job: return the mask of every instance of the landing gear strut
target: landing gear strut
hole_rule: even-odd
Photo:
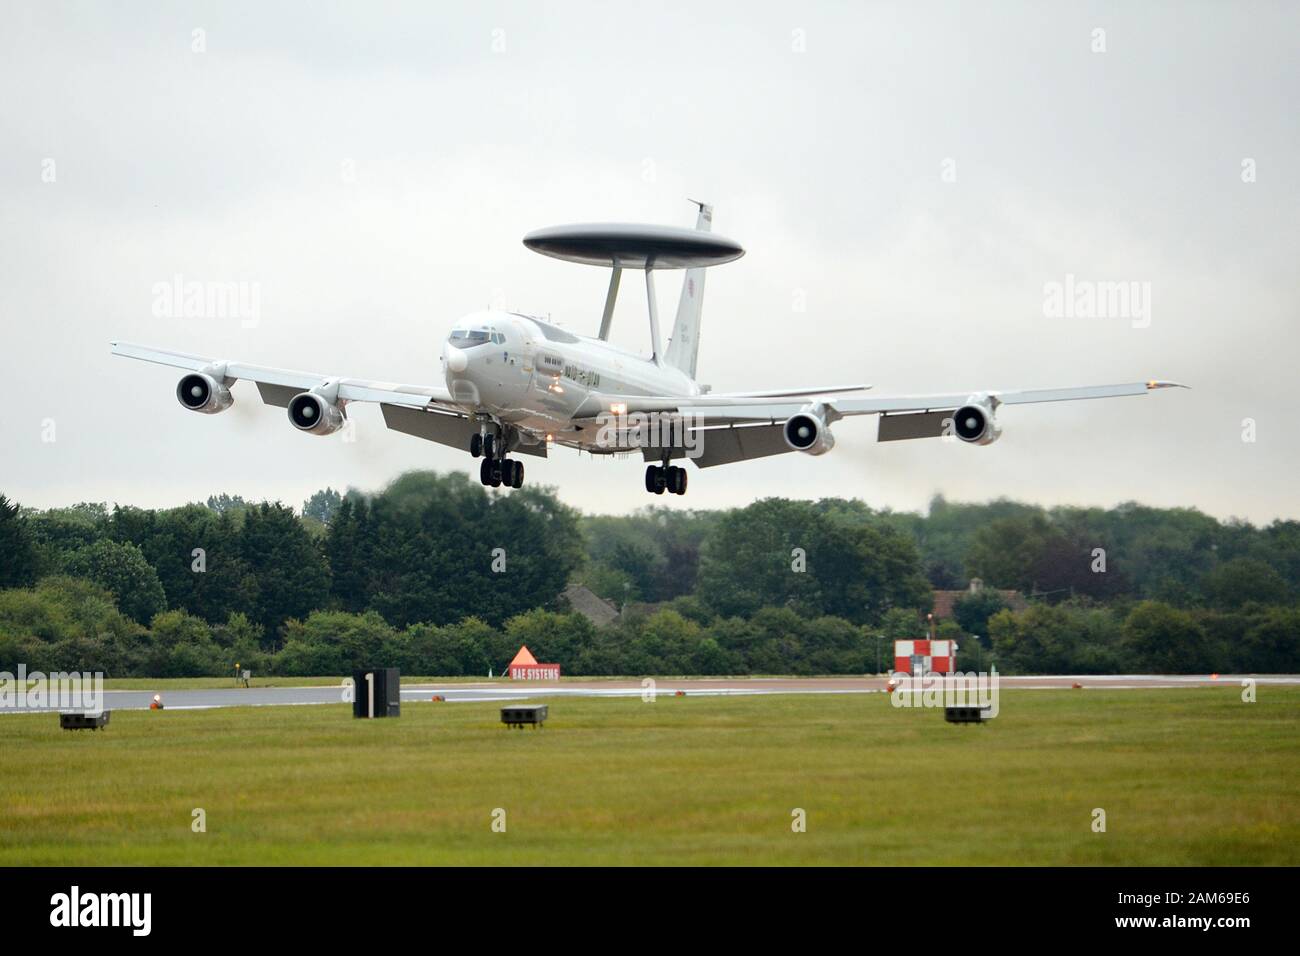
[[[661,466],[652,465],[647,467],[645,477],[645,485],[647,492],[655,494],[673,493],[679,495],[684,495],[687,488],[687,474],[684,468],[665,464]]]

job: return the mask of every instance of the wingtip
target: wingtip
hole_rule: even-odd
[[[1149,380],[1146,384],[1147,390],[1153,390],[1167,388],[1177,388],[1190,389],[1190,386],[1183,383],[1170,381],[1158,380]]]

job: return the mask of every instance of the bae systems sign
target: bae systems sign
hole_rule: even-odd
[[[560,664],[538,663],[526,646],[522,646],[520,650],[508,666],[509,677],[513,680],[558,680],[560,676]]]

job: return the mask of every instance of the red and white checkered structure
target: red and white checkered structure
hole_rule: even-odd
[[[952,673],[955,669],[955,659],[956,645],[952,640],[927,639],[897,640],[895,644],[894,673],[901,672],[917,676],[929,673]]]

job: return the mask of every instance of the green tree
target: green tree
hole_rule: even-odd
[[[536,608],[513,617],[505,623],[504,633],[514,647],[527,646],[539,661],[560,664],[565,672],[573,671],[583,648],[595,640],[595,627],[582,615],[574,613],[562,614]]]
[[[1214,658],[1204,630],[1188,612],[1154,601],[1144,601],[1134,607],[1125,620],[1123,627],[1123,644],[1142,670],[1157,673],[1202,673],[1217,670],[1220,666]]]
[[[178,508],[157,511],[126,507],[115,508],[107,524],[107,532],[113,539],[137,545],[158,574],[170,606],[183,609],[214,624],[224,622],[232,612],[254,612],[258,598],[258,584],[252,568],[242,558],[239,537],[239,518],[231,511],[214,511],[199,505],[188,505]]]
[[[953,617],[963,632],[988,639],[988,618],[1007,607],[1005,599],[995,589],[985,588],[972,593],[968,593],[956,601],[953,606]]]
[[[575,512],[546,489],[526,488],[507,494],[491,494],[462,474],[440,476],[429,472],[413,472],[402,476],[371,501],[366,533],[370,555],[369,606],[400,627],[421,621],[444,624],[475,614],[494,626],[518,613],[554,602],[583,558],[582,539]]]
[[[1252,602],[1263,604],[1287,604],[1291,597],[1286,581],[1267,563],[1257,558],[1237,557],[1219,564],[1202,578],[1201,591],[1209,604],[1216,608],[1233,609]]]
[[[173,677],[217,676],[227,673],[224,656],[212,637],[211,629],[202,619],[179,610],[158,613],[150,623],[149,640],[143,663],[144,676],[164,678]]]
[[[240,513],[248,508],[249,504],[239,495],[232,496],[226,493],[209,496],[205,506],[209,509],[220,514],[231,514]]]
[[[370,509],[365,499],[348,497],[341,500],[330,522],[324,545],[331,573],[331,591],[335,602],[340,609],[355,613],[361,612],[369,606],[374,563],[370,524]]]
[[[311,614],[304,621],[290,620],[285,627],[285,646],[281,658],[292,661],[296,657],[309,662],[312,670],[304,671],[301,663],[291,673],[321,676],[346,675],[360,669],[386,665],[383,650],[393,645],[396,635],[394,630],[376,611],[360,614],[332,611],[318,611]]]
[[[990,617],[988,627],[993,659],[1002,670],[1024,673],[1067,673],[1072,650],[1067,613],[1064,609],[1038,603],[1018,614],[1005,609],[997,612]]]
[[[1247,629],[1241,638],[1238,653],[1242,669],[1254,673],[1295,673],[1300,670],[1300,609],[1294,608],[1267,607],[1259,609],[1251,616]]]
[[[120,612],[112,595],[101,587],[88,581],[62,576],[51,576],[42,579],[33,590],[17,589],[0,591],[0,668],[12,673],[20,662],[35,670],[81,670],[102,671],[111,676],[133,673],[138,669],[137,654],[143,629]]]
[[[0,588],[27,587],[35,583],[38,570],[38,560],[34,540],[26,520],[20,513],[19,506],[0,494]]]
[[[302,504],[302,517],[313,519],[328,527],[342,502],[342,495],[333,489],[329,487],[318,491]]]
[[[291,510],[281,504],[262,503],[246,512],[239,538],[240,556],[256,579],[258,587],[256,601],[249,616],[265,630],[268,636],[274,636],[286,619],[306,617],[311,611],[324,606],[329,596],[330,579],[328,566],[323,555]]]
[[[165,591],[155,571],[138,547],[132,544],[102,539],[76,552],[68,562],[69,573],[92,581],[107,589],[115,598],[122,611],[137,622],[146,623],[167,606]]]
[[[766,606],[788,606],[810,616],[830,614],[858,623],[874,623],[891,607],[929,606],[929,586],[922,575],[915,546],[897,531],[885,525],[852,523],[827,516],[822,509],[809,503],[772,498],[724,514],[704,543],[700,567],[700,596],[710,611],[723,616],[749,616]]]

